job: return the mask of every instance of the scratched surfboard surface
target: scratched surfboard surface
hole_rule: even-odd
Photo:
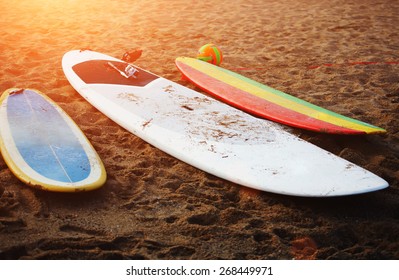
[[[91,51],[74,50],[65,54],[62,61],[63,70],[70,83],[85,99],[111,119],[132,133],[165,152],[208,173],[247,187],[280,194],[318,197],[348,195],[378,190],[388,186],[386,181],[366,170],[315,146],[285,131],[283,127],[273,122],[259,119],[216,100],[199,93],[172,81],[163,78],[143,69],[107,55]]]

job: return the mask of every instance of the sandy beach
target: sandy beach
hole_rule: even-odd
[[[27,187],[14,176],[0,156],[0,259],[295,259],[399,259],[399,1],[311,0],[222,0],[218,1],[150,0],[67,0],[63,1],[33,0],[0,1],[1,16],[0,47],[0,93],[11,87],[38,89],[59,104],[80,127],[103,160],[108,176],[106,184],[100,189],[92,192],[71,194],[46,192]],[[333,111],[387,129],[385,135],[351,136],[321,134],[287,127],[290,132],[380,176],[390,183],[390,187],[381,191],[360,195],[334,198],[304,198],[278,195],[249,189],[205,173],[170,156],[123,129],[89,104],[70,85],[61,69],[61,58],[67,51],[75,49],[90,49],[119,58],[128,50],[140,49],[144,52],[135,64],[156,74],[199,91],[182,78],[174,63],[177,56],[195,56],[200,46],[211,42],[219,46],[224,54],[223,67],[277,89]]]

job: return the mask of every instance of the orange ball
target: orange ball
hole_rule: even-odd
[[[219,65],[221,64],[223,60],[223,56],[222,52],[216,45],[212,44],[206,44],[199,49],[197,55],[197,59],[211,63],[215,65]]]

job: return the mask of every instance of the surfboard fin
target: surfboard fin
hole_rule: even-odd
[[[11,95],[23,93],[25,89],[17,89],[10,91],[9,94]]]
[[[140,49],[132,49],[134,50],[130,50],[124,53],[122,57],[122,60],[129,63],[129,62],[131,63],[135,61],[139,58],[140,58],[142,54],[142,50]]]

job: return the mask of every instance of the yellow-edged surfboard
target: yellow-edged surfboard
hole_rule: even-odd
[[[49,98],[37,90],[12,88],[4,92],[0,98],[0,151],[6,163],[15,176],[23,182],[33,187],[49,191],[62,192],[75,192],[92,190],[100,187],[105,183],[106,173],[103,164],[98,155],[83,133],[68,115],[55,103]]]

